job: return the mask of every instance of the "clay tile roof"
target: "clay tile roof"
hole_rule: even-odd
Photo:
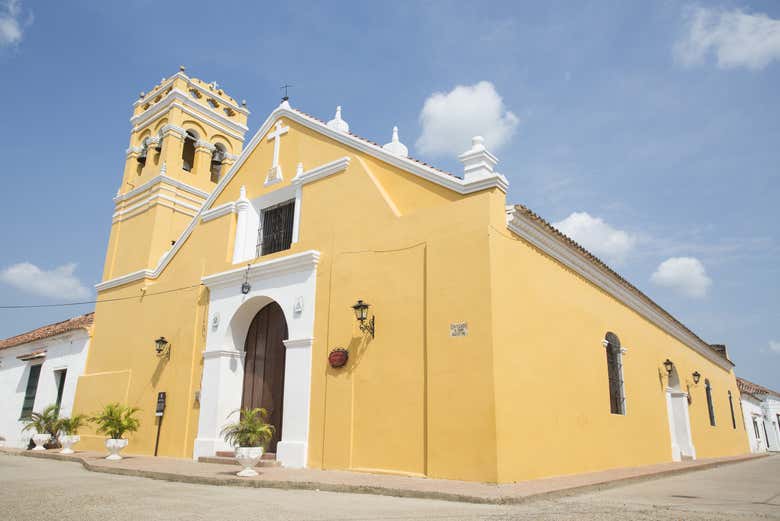
[[[707,345],[721,357],[733,364],[727,355],[724,345],[720,344],[712,345],[703,340],[668,312],[656,303],[649,297],[629,282],[598,258],[576,242],[558,230],[547,221],[525,206],[517,203],[514,207],[517,212],[526,217],[536,222],[545,228],[551,233],[568,246],[577,250],[600,269],[604,271],[608,274],[617,282],[629,290],[652,306],[662,314],[706,345]]]
[[[451,177],[458,178],[458,176],[446,171],[440,169],[421,160],[409,156],[407,159],[431,169],[435,170],[440,173],[447,175]],[[326,122],[318,118],[291,106],[290,110],[298,113],[310,119],[327,126]],[[377,147],[382,148],[382,145],[349,131],[348,134],[352,137]]]
[[[776,397],[780,397],[780,393],[769,389],[757,384],[751,382],[739,377],[736,378],[737,382],[738,388],[740,392],[755,395],[765,394],[772,395]]]
[[[0,340],[0,350],[42,339],[51,337],[77,329],[87,329],[93,324],[94,318],[94,313],[92,312],[59,322],[47,325],[15,336]]]

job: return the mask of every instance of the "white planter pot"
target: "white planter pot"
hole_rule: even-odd
[[[41,451],[45,449],[44,445],[51,440],[51,435],[47,433],[43,434],[37,433],[32,436],[33,442],[35,443],[35,447],[31,450]]]
[[[60,442],[62,446],[61,454],[73,454],[72,446],[76,443],[80,441],[80,436],[76,435],[60,435]]]
[[[108,460],[119,460],[123,459],[119,453],[128,443],[128,439],[116,439],[110,438],[106,440],[105,445],[110,454],[104,459]]]
[[[238,447],[235,451],[235,458],[244,469],[236,474],[240,477],[248,477],[257,476],[258,474],[253,468],[260,460],[264,451],[263,447]]]

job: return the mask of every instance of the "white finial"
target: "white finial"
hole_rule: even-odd
[[[167,171],[167,164],[164,160],[160,170],[160,175],[165,175]]]
[[[327,122],[327,126],[332,129],[340,132],[347,133],[349,132],[349,124],[342,119],[341,112],[341,106],[337,106],[336,111],[334,118]]]
[[[296,172],[296,176],[294,177],[298,178],[302,177],[304,171],[303,168],[303,163],[301,162],[300,161],[297,165]]]
[[[240,200],[246,200],[247,198],[246,193],[246,189],[244,185],[243,184],[240,188],[240,192],[239,197]]]
[[[391,142],[384,145],[383,149],[395,155],[402,157],[408,157],[408,149],[404,144],[400,142],[398,134],[398,127],[394,125],[393,129]]]
[[[494,168],[499,160],[485,148],[485,139],[481,136],[474,136],[472,139],[472,145],[470,149],[459,156],[459,160],[464,164],[464,180],[467,181],[492,175],[494,174]]]

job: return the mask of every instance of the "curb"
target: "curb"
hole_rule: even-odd
[[[0,454],[79,463],[87,470],[92,472],[145,478],[173,482],[204,485],[252,488],[266,488],[288,490],[305,490],[344,493],[356,493],[407,498],[428,499],[481,504],[517,504],[546,499],[546,500],[599,491],[676,475],[711,469],[722,466],[761,459],[770,454],[740,456],[729,460],[709,462],[693,467],[673,468],[643,475],[621,478],[521,496],[503,496],[489,497],[433,491],[426,491],[367,485],[363,486],[306,481],[261,480],[242,480],[231,478],[196,476],[175,473],[93,465],[80,456],[67,456],[54,453],[38,453],[27,451],[11,451],[0,447]]]

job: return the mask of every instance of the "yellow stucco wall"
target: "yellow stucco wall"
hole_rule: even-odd
[[[745,429],[739,420],[733,429],[727,393],[738,396],[734,374],[703,357],[598,288],[507,231],[491,230],[491,254],[496,337],[495,360],[500,482],[670,461],[671,445],[665,390],[668,382],[663,363],[669,357],[674,363],[684,392],[689,385],[692,401],[689,411],[693,443],[699,458],[747,453]],[[626,401],[626,415],[610,413],[606,354],[602,341],[609,330],[617,335],[627,351],[622,359]],[[710,427],[704,388],[705,377],[712,382],[716,427]],[[703,375],[696,386],[691,375],[695,370]]]
[[[748,447],[741,422],[732,430],[725,391],[738,395],[733,374],[715,366],[606,294],[515,237],[506,229],[503,192],[495,188],[463,196],[335,141],[289,119],[283,120],[291,129],[282,139],[281,164],[286,181],[266,188],[262,183],[272,161],[273,143],[262,139],[211,206],[236,201],[243,185],[250,199],[287,186],[300,160],[306,169],[346,156],[352,159],[346,171],[302,186],[300,239],[289,250],[262,257],[264,261],[312,249],[322,252],[317,272],[308,464],[316,468],[372,470],[457,479],[496,482],[671,460],[670,442],[660,363],[672,357],[684,376],[697,369],[703,376],[699,386],[692,388],[691,424],[698,457],[745,453]],[[112,399],[141,407],[141,431],[131,437],[128,453],[150,454],[154,450],[156,392],[167,391],[168,404],[160,441],[161,456],[191,457],[198,421],[198,401],[208,309],[208,290],[197,286],[203,276],[237,268],[231,263],[236,216],[229,214],[197,225],[160,276],[99,292],[99,299],[132,298],[97,304],[94,334],[84,375],[79,379],[74,411],[91,412]],[[143,249],[165,215],[150,216],[110,237],[111,277],[121,276],[142,260],[131,258],[136,248]],[[629,351],[624,360],[628,415],[610,415],[603,338],[606,331],[615,331]],[[360,334],[350,307],[358,297],[370,302],[377,321],[376,339]],[[703,388],[704,377],[713,383],[718,426],[709,427]],[[335,347],[349,347],[350,363],[340,370],[329,368],[326,354]],[[154,356],[154,339],[162,335],[171,342],[172,358],[164,362]],[[468,322],[468,337],[450,337],[450,323]],[[82,449],[99,449],[103,439],[85,432]]]

